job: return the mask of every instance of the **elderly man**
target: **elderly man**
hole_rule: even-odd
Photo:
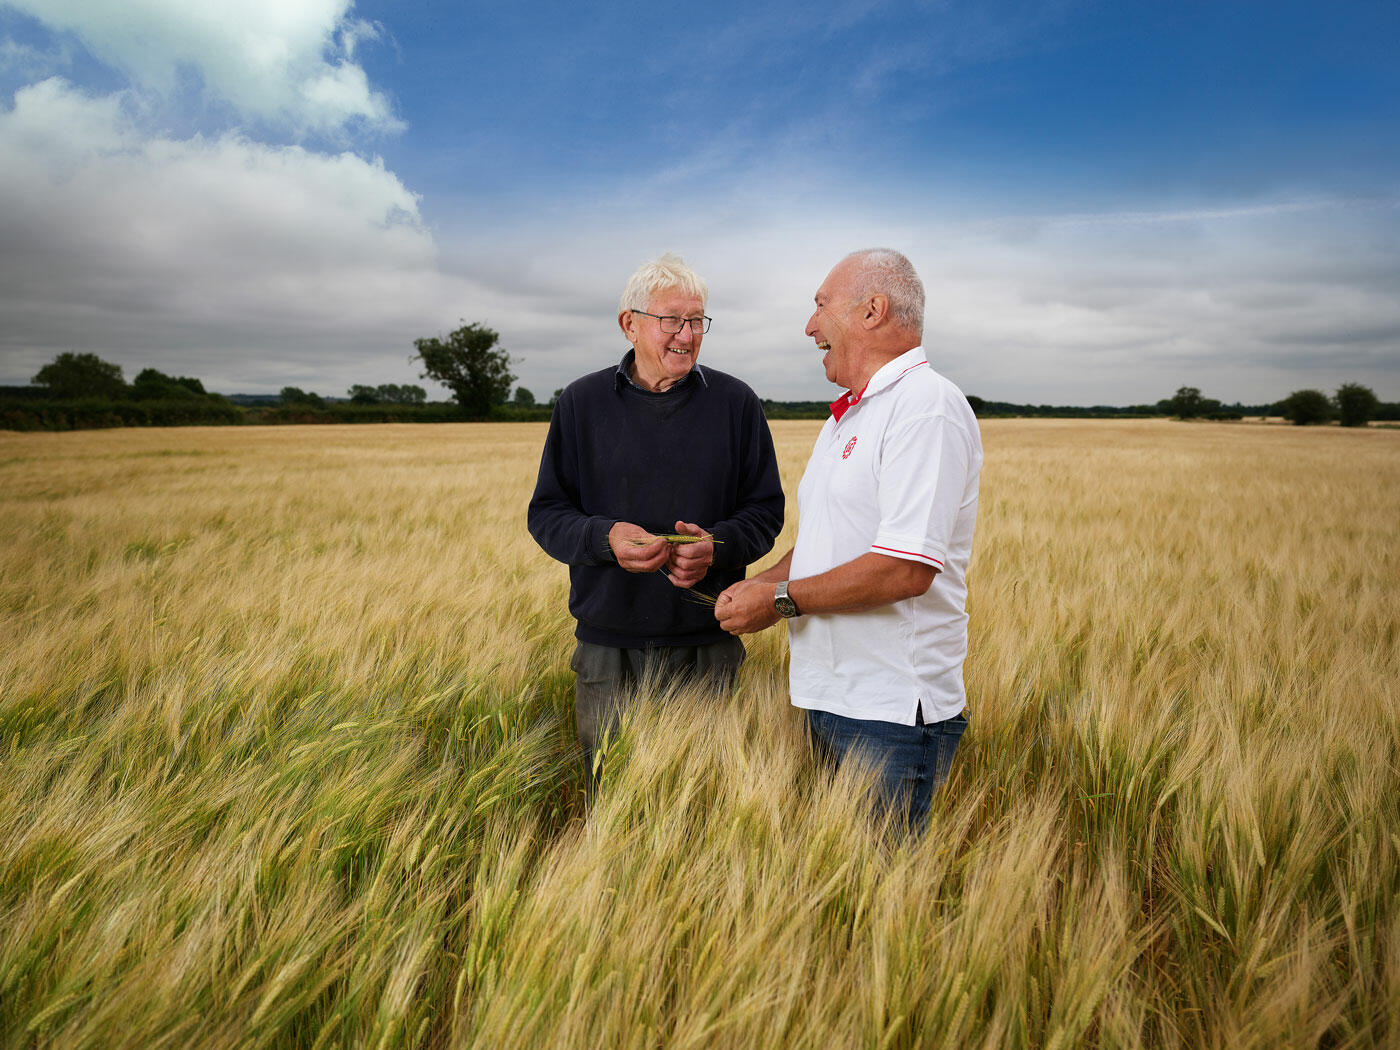
[[[623,292],[617,321],[631,347],[620,363],[585,376],[565,388],[553,413],[528,514],[529,531],[549,555],[570,565],[569,609],[575,620],[576,725],[595,775],[597,749],[637,682],[695,681],[726,692],[745,655],[742,643],[719,628],[705,599],[744,577],[745,566],[770,551],[783,522],[784,502],[771,436],[759,401],[751,389],[733,376],[696,363],[711,318],[705,316],[708,287],[679,257],[669,254],[636,270]],[[694,542],[667,541],[664,535],[696,537]]]
[[[722,592],[714,614],[731,634],[758,631],[786,617],[790,636],[790,692],[793,705],[806,709],[812,738],[835,761],[858,754],[879,769],[882,798],[916,829],[924,823],[933,791],[945,780],[965,725],[962,668],[967,646],[965,575],[972,547],[982,452],[977,421],[961,391],[930,367],[922,345],[924,290],[911,264],[900,252],[873,248],[849,255],[831,271],[815,296],[816,308],[805,331],[823,352],[827,379],[847,389],[832,405],[798,489],[799,529],[795,547],[773,567]]]

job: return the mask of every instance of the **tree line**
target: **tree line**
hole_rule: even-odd
[[[143,369],[130,384],[125,381],[121,367],[90,353],[62,353],[36,373],[30,387],[0,388],[0,428],[20,430],[52,430],[126,426],[229,424],[242,422],[242,411],[227,398],[206,390],[198,378],[168,375],[153,368]]]
[[[502,421],[547,419],[562,390],[541,405],[529,389],[513,386],[512,357],[499,344],[499,332],[472,322],[446,335],[415,340],[413,357],[421,368],[421,377],[440,383],[452,393],[452,403],[428,403],[425,389],[411,384],[352,385],[344,398],[329,398],[288,385],[276,395],[231,397],[209,392],[198,378],[168,375],[150,367],[142,370],[130,384],[124,381],[122,367],[89,353],[62,353],[36,373],[30,387],[0,387],[0,429],[70,429],[94,427],[256,423],[459,421],[493,419]],[[1032,405],[967,398],[978,416],[1125,418],[1168,415],[1181,419],[1231,420],[1251,416],[1280,416],[1300,426],[1337,421],[1344,426],[1363,426],[1371,420],[1400,421],[1400,404],[1382,403],[1370,388],[1348,381],[1330,397],[1318,390],[1297,390],[1279,402],[1258,405],[1224,404],[1187,385],[1156,403],[1122,407]],[[827,401],[765,401],[761,403],[771,419],[824,418],[829,412]]]
[[[415,340],[416,355],[426,377],[442,382],[454,394],[454,402],[431,404],[423,387],[411,384],[351,385],[344,398],[330,398],[289,385],[274,396],[223,395],[209,392],[198,378],[167,375],[153,368],[143,369],[131,384],[125,380],[122,367],[90,353],[64,352],[38,370],[28,387],[0,387],[0,429],[53,430],[132,426],[262,423],[456,421],[472,419],[548,419],[548,408],[537,407],[528,391],[518,390],[516,404],[505,403],[515,376],[509,371],[510,356],[498,346],[499,333],[475,324],[462,326],[444,339]]]
[[[1382,403],[1371,388],[1358,383],[1348,382],[1340,385],[1331,397],[1317,389],[1305,389],[1292,392],[1285,398],[1249,415],[1278,415],[1296,425],[1325,424],[1335,419],[1344,427],[1366,426],[1372,420],[1400,420],[1400,405]],[[1160,401],[1157,406],[1161,414],[1171,415],[1179,419],[1222,418],[1222,407],[1220,401],[1204,397],[1199,388],[1184,386],[1178,389],[1173,397]]]

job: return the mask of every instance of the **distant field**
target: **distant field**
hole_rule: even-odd
[[[686,695],[662,698],[617,741],[597,808],[585,819],[572,728],[565,570],[539,553],[523,526],[544,424],[173,429],[0,435],[0,1047],[231,1047],[1396,1047],[1400,1032],[1400,432],[1217,424],[995,420],[983,423],[986,463],[971,588],[970,731],[921,841],[894,843],[864,815],[859,771],[832,778],[813,766],[785,692],[783,635],[760,636],[732,704],[708,709]],[[782,421],[774,426],[790,498],[819,424]]]

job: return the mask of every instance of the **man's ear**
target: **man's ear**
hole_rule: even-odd
[[[623,310],[619,312],[618,319],[619,326],[627,340],[635,346],[636,341],[634,337],[633,330],[635,326],[634,315],[631,310]]]
[[[867,301],[862,319],[862,326],[867,330],[874,329],[887,320],[889,316],[889,301],[887,296],[883,294],[872,295]]]

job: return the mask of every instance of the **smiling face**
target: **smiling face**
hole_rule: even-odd
[[[851,279],[854,266],[848,259],[834,267],[814,296],[816,306],[806,328],[806,334],[816,340],[818,348],[824,351],[823,364],[829,382],[855,390],[858,349],[854,344],[854,336],[859,329],[857,313],[861,304],[852,302]]]
[[[676,335],[663,333],[657,317],[623,309],[619,315],[619,325],[635,349],[633,380],[639,385],[656,392],[664,391],[686,376],[696,364],[703,335],[693,332],[691,325],[684,325]],[[704,316],[704,302],[681,288],[664,289],[653,295],[647,306],[647,314],[691,318]]]

